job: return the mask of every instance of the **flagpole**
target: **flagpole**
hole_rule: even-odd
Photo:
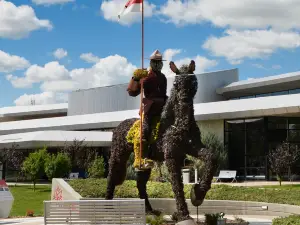
[[[141,90],[140,109],[142,109],[140,115],[140,147],[139,162],[139,166],[141,169],[142,147],[142,136],[143,118],[143,107],[143,82],[141,82]],[[144,0],[142,0],[142,33],[142,69],[144,69]]]

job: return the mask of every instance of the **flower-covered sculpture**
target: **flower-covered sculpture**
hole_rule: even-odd
[[[206,148],[201,141],[201,134],[194,117],[194,113],[193,100],[198,88],[197,78],[193,73],[195,69],[195,62],[191,61],[190,65],[184,67],[179,70],[173,62],[170,63],[170,68],[176,75],[171,93],[164,107],[159,121],[159,125],[154,129],[152,141],[150,144],[151,153],[149,157],[155,161],[161,162],[165,161],[171,177],[171,182],[176,202],[178,220],[181,221],[190,219],[189,212],[184,195],[181,169],[183,165],[183,159],[188,155],[199,158],[205,162],[204,172],[199,184],[193,188],[193,195],[196,199],[192,200],[198,204],[196,205],[201,205],[208,191],[211,187],[213,176],[217,168],[216,158],[212,150]],[[111,155],[109,163],[109,172],[106,199],[113,199],[115,187],[122,184],[125,179],[127,162],[131,153],[134,151],[134,140],[139,131],[137,128],[133,130],[133,127],[139,127],[139,119],[128,119],[120,123],[115,129],[114,128],[111,149]],[[151,212],[152,208],[149,202],[146,189],[146,185],[150,177],[151,169],[146,170],[137,171],[137,186],[140,198],[145,200],[147,212]]]

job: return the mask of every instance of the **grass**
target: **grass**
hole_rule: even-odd
[[[212,189],[208,192],[206,199],[223,200],[255,201],[262,202],[278,203],[294,205],[300,205],[300,185],[269,186],[253,187],[235,187],[224,185],[213,185]],[[35,193],[33,190],[31,185],[25,186],[10,186],[10,190],[15,198],[10,217],[14,217],[25,216],[27,210],[34,210],[34,216],[43,216],[43,200],[49,200],[51,195],[51,186],[47,185],[37,186]],[[104,197],[106,190],[106,179],[89,179],[83,180],[79,180],[73,180],[69,182],[74,189],[84,197]],[[174,196],[172,189],[169,183],[164,183],[148,182],[148,189],[149,197],[154,198],[173,198]],[[116,188],[115,197],[137,197],[138,193],[135,181],[126,181],[123,185]],[[185,185],[185,195],[187,199],[189,196],[191,185]]]
[[[10,217],[13,217],[26,216],[26,211],[29,210],[33,210],[34,212],[34,216],[42,216],[43,214],[43,201],[46,200],[50,200],[51,194],[51,186],[42,185],[40,186],[36,186],[36,190],[34,193],[32,186],[11,186],[9,187],[12,194],[14,198],[14,201],[11,213],[10,212]]]

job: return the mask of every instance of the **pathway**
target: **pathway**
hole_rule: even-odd
[[[37,217],[35,218],[29,218],[3,219],[1,220],[0,218],[0,225],[44,225],[44,221],[43,217]],[[272,219],[275,217],[271,217],[263,216],[259,218],[256,217],[258,216],[237,216],[251,223],[249,224],[251,225],[271,225],[272,223]],[[233,219],[234,217],[229,215],[225,217],[229,219]],[[203,216],[199,216],[199,219],[203,219],[204,218]],[[196,216],[192,216],[195,218],[196,218]]]

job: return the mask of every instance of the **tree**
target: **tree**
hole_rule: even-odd
[[[49,180],[52,180],[52,178],[59,178],[63,177],[68,174],[71,170],[71,162],[69,158],[66,154],[62,153],[59,153],[56,155],[53,154],[48,156],[45,161],[45,172]]]
[[[47,154],[47,149],[45,146],[44,148],[32,153],[30,153],[23,163],[23,165],[22,169],[26,175],[30,178],[33,183],[34,187],[34,192],[35,190],[36,182],[44,173],[45,160],[49,157],[48,152]]]
[[[5,148],[2,152],[0,161],[4,162],[2,163],[6,162],[9,167],[10,168],[16,171],[17,171],[15,183],[16,181],[16,184],[20,176],[21,168],[23,162],[25,158],[25,152],[17,148],[19,148],[19,145],[15,144],[14,142],[10,148]]]
[[[74,139],[72,143],[73,144],[69,144],[65,143],[64,147],[61,150],[61,152],[67,154],[71,161],[72,168],[75,168],[87,170],[91,162],[95,159],[96,155],[96,149],[94,148],[89,148],[85,143],[84,145],[84,140],[79,141],[81,140]]]
[[[276,174],[279,181],[281,187],[281,185],[282,179],[285,172],[296,163],[299,158],[300,154],[300,152],[297,146],[298,145],[287,143],[289,142],[285,141],[284,142],[276,147],[276,149],[270,151],[268,155],[268,159],[270,164],[270,169]]]
[[[103,157],[97,157],[91,164],[89,168],[88,169],[88,176],[91,178],[103,178],[104,176],[105,170],[104,165],[104,161]]]

